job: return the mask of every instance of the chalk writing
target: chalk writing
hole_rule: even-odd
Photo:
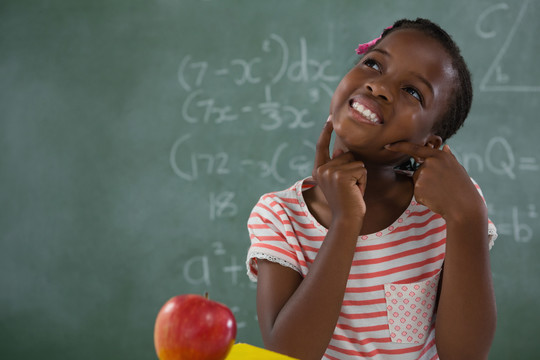
[[[261,129],[268,131],[277,129],[288,119],[290,119],[288,127],[292,129],[297,128],[308,128],[314,125],[314,121],[306,122],[304,119],[308,112],[305,108],[300,110],[294,107],[288,105],[282,106],[277,102],[272,101],[270,85],[265,87],[265,102],[259,104],[259,108],[261,112],[270,122],[261,124]]]
[[[220,106],[215,98],[206,97],[203,90],[196,90],[187,96],[182,106],[182,117],[187,123],[194,124],[223,124],[238,120],[241,114],[252,113],[257,110],[259,111],[257,119],[261,119],[261,129],[267,131],[275,130],[287,124],[290,129],[300,128],[304,129],[312,127],[315,123],[312,121],[307,121],[306,117],[309,113],[307,109],[301,109],[288,105],[284,105],[272,99],[271,90],[270,85],[266,85],[264,90],[266,99],[258,104],[241,106],[240,109],[233,109],[230,105]],[[320,99],[320,92],[316,89],[311,89],[310,93],[313,98]]]
[[[297,154],[285,157],[283,153],[290,146],[288,142],[280,143],[274,150],[269,152],[271,156],[269,160],[262,160],[246,158],[242,159],[242,155],[232,157],[229,153],[222,151],[214,153],[204,153],[194,152],[190,150],[195,143],[190,141],[193,135],[188,133],[182,136],[175,141],[171,149],[169,159],[171,167],[177,176],[186,181],[195,181],[204,176],[224,176],[244,170],[253,172],[262,178],[271,177],[280,183],[286,183],[288,177],[298,174],[298,176],[306,176],[311,172],[312,160],[307,155]],[[226,202],[231,200],[231,194],[224,193],[211,198],[211,219],[231,214],[233,204]],[[301,144],[306,148],[306,153],[312,154],[316,145],[304,139]],[[283,167],[287,169],[287,178],[277,170]],[[186,164],[182,167],[181,163]]]
[[[526,223],[526,219],[529,219],[533,221],[537,221],[538,215],[535,204],[529,204],[526,210],[520,209],[516,206],[512,206],[505,210],[509,213],[503,214],[506,216],[498,216],[502,218],[496,224],[498,233],[504,236],[508,236],[513,239],[517,243],[528,243],[533,239],[534,235],[533,229],[530,224]],[[488,208],[494,213],[498,214],[491,203]]]
[[[254,165],[255,167],[259,168],[259,173],[261,177],[271,176],[277,181],[281,183],[285,182],[285,180],[278,172],[277,168],[277,164],[283,151],[288,145],[287,143],[283,143],[279,145],[276,150],[275,150],[271,160],[269,162],[265,161],[256,161],[249,159],[245,159],[241,161],[242,166],[250,166]]]
[[[239,66],[241,69],[241,75],[233,81],[238,85],[242,85],[246,83],[255,84],[259,83],[262,79],[259,77],[254,78],[252,75],[252,69],[254,64],[261,62],[261,58],[255,58],[248,61],[241,59],[235,59],[231,61],[231,66]]]
[[[210,220],[215,220],[219,218],[223,218],[232,217],[236,216],[238,212],[238,207],[233,201],[236,193],[226,191],[218,194],[210,193],[209,198],[210,210],[210,214],[209,216]]]
[[[307,40],[301,36],[299,40],[300,59],[290,62],[289,46],[283,38],[275,34],[270,34],[269,38],[262,41],[262,52],[271,53],[275,47],[271,44],[276,44],[280,54],[264,54],[264,56],[249,59],[237,58],[229,61],[229,67],[223,67],[213,70],[209,70],[210,64],[206,61],[193,60],[191,55],[187,55],[181,60],[178,70],[178,80],[182,88],[186,91],[190,91],[201,86],[205,77],[211,74],[221,77],[231,76],[233,81],[237,86],[262,83],[275,84],[285,79],[291,82],[337,82],[341,77],[331,73],[332,61],[328,60],[319,60],[309,57]],[[272,64],[263,63],[263,59],[278,60],[277,70],[273,72],[266,71]],[[263,79],[263,74],[269,74]]]
[[[311,174],[313,166],[312,160],[310,157],[303,155],[299,155],[295,156],[292,156],[289,161],[289,169],[300,178],[308,177]],[[315,150],[315,145],[310,141],[304,140],[303,145],[310,149],[313,154]]]
[[[540,168],[535,157],[530,156],[520,157],[516,157],[510,143],[503,137],[494,137],[489,140],[485,149],[484,154],[480,154],[472,152],[455,152],[456,157],[468,172],[475,171],[482,173],[486,170],[496,175],[507,177],[513,180],[517,178],[516,171],[527,172],[538,172]]]
[[[211,244],[214,249],[214,255],[218,256],[225,255],[226,253],[226,251],[222,242],[215,242]]]
[[[189,284],[194,285],[203,284],[206,286],[211,286],[210,274],[210,270],[208,260],[208,256],[202,255],[204,256],[196,256],[190,259],[184,264],[183,269],[183,277]]]
[[[271,84],[275,84],[281,80],[285,74],[287,69],[289,56],[289,52],[287,44],[282,38],[275,34],[270,34],[269,39],[264,40],[262,44],[262,48],[264,52],[271,52],[272,47],[271,45],[272,41],[276,42],[281,51],[281,60],[280,64],[279,69],[272,78],[270,82]]]
[[[236,58],[226,62],[226,66],[214,67],[208,61],[193,59],[192,55],[186,55],[180,62],[177,73],[178,81],[182,89],[188,93],[182,103],[182,119],[190,124],[220,125],[241,119],[243,115],[248,115],[252,118],[260,119],[260,128],[266,131],[276,130],[283,126],[293,129],[305,129],[313,126],[315,122],[306,120],[310,112],[305,108],[298,108],[289,104],[287,99],[273,98],[271,87],[281,82],[300,83],[309,85],[303,94],[308,99],[302,103],[319,103],[324,96],[332,97],[332,88],[340,77],[331,73],[332,64],[331,60],[319,60],[309,56],[308,44],[305,37],[299,37],[299,59],[293,60],[290,56],[289,46],[283,38],[276,34],[271,34],[268,38],[263,40],[261,48],[263,55],[249,58]],[[203,86],[206,82],[215,83],[217,78],[229,79],[236,87],[256,86],[256,90],[264,87],[264,94],[260,94],[258,102],[255,92],[250,96],[246,103],[233,108],[228,100],[208,95]]]
[[[229,162],[229,155],[224,152],[218,152],[214,154],[192,152],[190,155],[190,168],[185,170],[180,169],[177,158],[180,146],[186,143],[193,136],[190,134],[186,134],[175,141],[170,152],[170,163],[172,168],[176,175],[185,180],[190,181],[194,181],[198,179],[201,171],[207,175],[222,175],[229,174],[230,170],[228,166]],[[182,152],[181,153],[186,154],[186,152]]]
[[[246,273],[246,268],[244,263],[238,261],[235,255],[225,256],[226,251],[223,249],[218,249],[220,253],[215,256],[221,257],[223,261],[217,262],[216,259],[212,259],[207,255],[197,255],[190,258],[183,264],[183,277],[186,282],[192,285],[212,286],[212,278],[217,277],[220,273],[229,275],[230,281],[227,285],[238,286],[248,280],[238,275]]]
[[[191,55],[187,55],[180,63],[177,75],[178,76],[178,80],[183,89],[187,91],[192,91],[192,86],[188,82],[186,75],[186,68],[198,70],[195,73],[194,82],[196,87],[202,86],[201,85],[204,77],[209,64],[206,61],[194,62],[191,61]]]
[[[509,84],[511,79],[509,75],[503,72],[501,62],[514,38],[517,30],[522,23],[523,18],[527,12],[527,8],[529,4],[530,0],[525,0],[522,4],[513,24],[510,28],[503,43],[480,83],[480,91],[501,91],[524,92],[536,92],[540,91],[540,85],[513,85]],[[509,10],[510,6],[506,2],[488,7],[479,17],[476,24],[476,32],[481,38],[486,39],[494,38],[497,34],[495,30],[486,30],[484,26],[485,21],[496,12]],[[496,86],[489,83],[494,77]]]
[[[232,121],[238,119],[238,115],[230,112],[232,111],[230,106],[218,106],[215,99],[202,96],[203,94],[203,90],[196,90],[187,97],[182,107],[182,115],[185,121],[192,124],[202,123],[206,124],[210,123],[219,124]],[[190,110],[194,109],[197,110],[197,115],[192,115]],[[202,99],[195,101],[198,98]]]
[[[233,306],[229,308],[231,309],[231,310],[235,316],[236,321],[237,329],[242,329],[246,327],[247,325],[246,321],[238,321],[240,312],[241,312],[241,307],[237,306]]]
[[[231,284],[233,285],[237,285],[238,283],[238,274],[239,272],[243,274],[246,270],[246,268],[244,264],[238,264],[236,260],[236,257],[232,256],[231,255],[231,260],[229,265],[223,267],[222,269],[223,273],[229,273],[231,276]]]
[[[225,284],[222,279],[222,285],[235,288],[247,288],[251,290],[256,290],[256,285],[248,280],[244,275],[247,270],[243,261],[239,261],[235,255],[225,256],[227,252],[220,241],[212,243],[214,257],[207,255],[195,255],[188,259],[183,265],[183,277],[184,281],[191,285],[196,286],[208,291],[211,286],[216,283],[218,278],[221,279],[220,274],[225,274]],[[241,307],[228,303],[235,316],[237,323],[238,328],[247,327],[246,317],[251,318],[252,314],[241,309]],[[252,317],[256,321],[256,314]]]

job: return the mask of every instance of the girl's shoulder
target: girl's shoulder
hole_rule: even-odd
[[[316,184],[311,177],[309,177],[297,181],[291,186],[287,188],[280,190],[270,192],[263,194],[260,198],[258,202],[261,203],[266,203],[278,201],[279,202],[285,201],[288,199],[297,199],[299,202],[303,196],[303,192],[312,188],[316,185]]]

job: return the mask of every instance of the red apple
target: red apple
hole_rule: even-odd
[[[183,359],[196,360],[224,360],[234,343],[237,330],[235,318],[231,310],[223,304],[210,300],[206,297],[192,294],[174,296],[164,304],[157,316],[154,331],[154,343],[159,360],[179,360]]]

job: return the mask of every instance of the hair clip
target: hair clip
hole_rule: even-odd
[[[356,50],[357,55],[361,55],[365,53],[381,39],[382,35],[366,43],[360,44],[358,46]],[[391,25],[389,28],[388,26],[385,30],[393,28],[392,27]]]

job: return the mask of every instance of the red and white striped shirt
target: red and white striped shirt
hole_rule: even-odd
[[[338,322],[323,359],[356,359],[360,357],[374,359],[438,359],[435,343],[434,312],[439,276],[445,255],[446,225],[442,217],[416,202],[414,197],[405,212],[390,226],[376,233],[359,237]],[[252,211],[248,222],[251,244],[247,258],[248,275],[253,281],[257,280],[257,259],[265,259],[293,269],[306,276],[328,231],[318,223],[308,210],[301,192],[315,185],[310,178],[298,182],[292,187],[286,190],[263,195]],[[490,248],[497,235],[495,226],[489,221]]]

